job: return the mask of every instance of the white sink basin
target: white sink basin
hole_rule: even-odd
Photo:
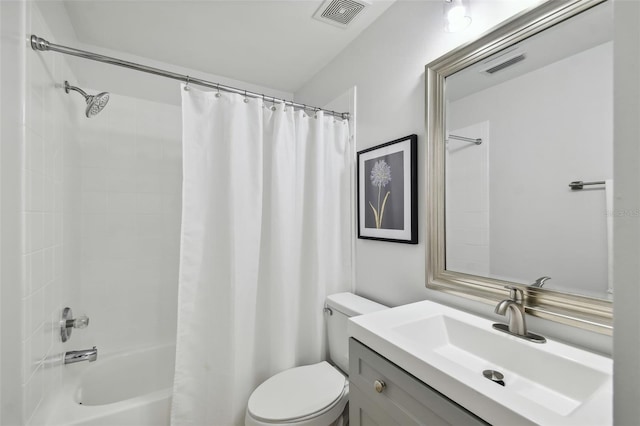
[[[542,344],[525,341],[493,329],[491,321],[429,301],[424,301],[353,318],[349,322],[350,335],[485,420],[493,424],[598,425],[612,424],[612,363],[610,359],[551,340]],[[483,370],[497,370],[504,375],[504,387],[484,377]]]

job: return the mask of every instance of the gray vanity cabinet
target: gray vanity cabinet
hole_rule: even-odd
[[[427,425],[431,426],[446,425],[488,425],[484,421],[471,413],[356,340],[351,337],[349,345],[350,424],[357,426]]]

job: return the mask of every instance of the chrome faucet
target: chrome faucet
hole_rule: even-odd
[[[69,351],[64,354],[64,364],[68,364],[75,363],[83,361],[87,361],[92,362],[97,360],[98,351],[95,345],[92,349],[81,350],[75,351]]]
[[[495,313],[501,315],[506,315],[509,310],[509,318],[508,331],[513,334],[520,335],[526,335],[527,331],[525,317],[525,312],[523,304],[523,292],[519,288],[512,286],[504,287],[510,290],[510,299],[506,299],[499,302],[495,309]]]
[[[528,331],[526,326],[524,302],[524,295],[522,290],[514,286],[505,286],[509,291],[509,299],[502,300],[497,305],[495,309],[495,313],[501,315],[506,315],[509,311],[509,321],[508,325],[499,323],[493,324],[493,328],[500,331],[531,341],[539,343],[543,343],[547,340],[543,337]]]
[[[530,286],[533,287],[542,288],[544,285],[546,281],[551,280],[551,277],[545,276],[539,278]]]

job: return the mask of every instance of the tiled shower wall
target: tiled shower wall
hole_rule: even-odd
[[[175,342],[177,315],[177,287],[179,252],[182,172],[181,167],[181,107],[132,98],[113,93],[105,109],[93,119],[81,119],[79,135],[81,150],[81,297],[83,309],[91,319],[91,326],[82,332],[81,342],[87,347],[97,346],[101,355],[135,348]],[[109,91],[109,87],[99,87],[89,92]]]
[[[27,47],[26,60],[23,224],[22,337],[22,416],[25,424],[45,424],[53,397],[60,386],[66,371],[61,361],[65,351],[98,347],[99,357],[134,348],[175,342],[177,285],[181,204],[181,113],[179,107],[141,100],[112,93],[109,104],[97,117],[84,118],[85,102],[78,93],[65,94],[62,85],[66,79],[73,85],[78,84],[63,55],[33,52]],[[68,342],[62,344],[59,333],[60,314],[65,305],[72,307],[76,315],[85,314],[91,318],[89,328],[75,331]],[[26,32],[56,42],[36,3],[26,2]],[[109,91],[110,87],[82,88],[88,92]]]
[[[59,388],[62,372],[61,353],[66,350],[59,337],[60,314],[63,306],[73,304],[76,293],[78,262],[78,246],[74,227],[79,217],[79,154],[75,137],[75,129],[81,112],[77,102],[64,92],[60,84],[66,79],[75,80],[63,56],[35,53],[28,48],[26,56],[25,131],[23,166],[24,195],[23,200],[22,354],[23,380],[22,397],[24,422],[32,424],[39,407]],[[28,1],[26,17],[27,34],[35,33],[54,40],[37,7]]]

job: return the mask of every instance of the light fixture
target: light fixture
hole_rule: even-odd
[[[471,19],[469,11],[469,0],[444,0],[444,12],[445,32],[455,32],[460,31],[468,27],[471,22]]]

